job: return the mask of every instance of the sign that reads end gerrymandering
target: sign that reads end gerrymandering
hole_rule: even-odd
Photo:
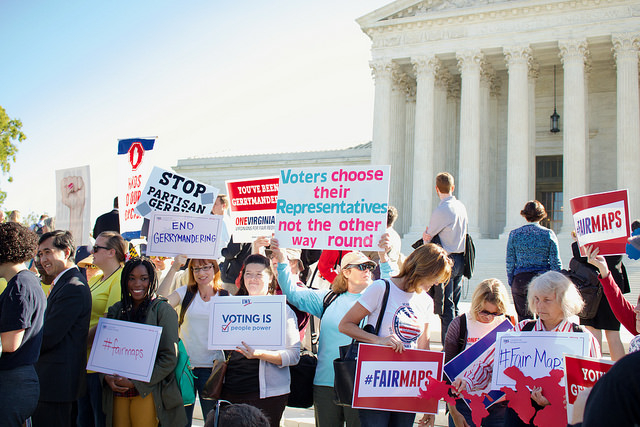
[[[246,243],[253,242],[258,236],[271,236],[275,229],[275,217],[279,178],[274,176],[264,178],[257,178],[225,181],[230,202],[231,216],[234,226],[233,238],[235,243]]]
[[[426,400],[419,397],[420,389],[428,389],[428,376],[441,381],[445,353],[432,351],[412,349],[406,349],[401,353],[397,353],[391,347],[369,344],[360,344],[359,348],[352,407],[359,408],[398,411],[403,412],[418,412],[434,414],[438,412],[437,400]]]
[[[130,379],[149,382],[154,368],[157,350],[163,327],[105,318],[100,318],[96,329],[96,333],[87,365],[87,369],[107,374],[117,374]]]
[[[172,257],[180,254],[184,254],[191,258],[204,259],[216,259],[220,257],[219,239],[222,223],[222,216],[212,215],[204,216],[181,213],[153,211],[151,215],[149,231],[147,239],[147,255]]]
[[[286,297],[282,295],[270,295],[266,296],[234,296],[214,297],[213,311],[210,317],[208,341],[208,348],[212,350],[234,350],[244,342],[251,347],[272,350],[284,349],[286,345],[285,335],[286,313]]]
[[[135,208],[137,213],[146,218],[149,218],[152,211],[172,212],[182,212],[200,215],[209,215],[219,192],[217,188],[207,185],[170,171],[158,167],[154,167],[139,198],[138,202]]]
[[[281,169],[276,214],[276,235],[282,247],[317,249],[369,250],[376,249],[381,236],[386,232],[390,166],[380,166],[336,167]]]
[[[582,256],[586,256],[583,247],[589,245],[599,248],[599,255],[618,255],[625,254],[627,239],[630,235],[628,190],[616,190],[618,191],[605,192],[577,197],[570,200],[578,242]]]

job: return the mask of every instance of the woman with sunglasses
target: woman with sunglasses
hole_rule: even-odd
[[[386,308],[382,311],[386,285],[384,280],[375,280],[339,322],[339,331],[348,336],[361,342],[389,346],[399,353],[406,349],[429,349],[429,327],[433,313],[433,301],[427,292],[431,287],[440,283],[446,283],[450,276],[453,262],[442,247],[428,242],[414,251],[403,264],[398,275],[392,277],[389,281],[390,286]],[[408,427],[414,424],[416,414],[381,410],[359,409],[359,421],[363,427],[372,426]],[[381,315],[382,321],[377,335],[366,331],[358,325],[368,315],[368,324],[375,325]],[[434,426],[435,416],[429,413],[423,420],[429,425]]]
[[[121,299],[121,275],[128,247],[127,241],[118,233],[114,231],[106,231],[99,234],[92,249],[92,254],[90,263],[100,269],[101,273],[96,274],[88,281],[92,298],[92,304],[88,340],[88,357],[94,339],[98,322],[101,317],[105,317],[109,308]],[[91,371],[87,371],[87,394],[78,400],[78,417],[77,422],[80,427],[90,426],[105,427],[105,417],[102,408],[102,387],[98,373]]]
[[[196,377],[195,384],[204,418],[215,406],[215,401],[204,399],[202,393],[205,384],[210,375],[214,360],[224,360],[224,353],[220,350],[208,350],[207,345],[210,314],[213,310],[213,297],[228,294],[222,287],[219,265],[215,259],[191,259],[188,264],[188,284],[177,289],[167,296],[169,304],[176,309],[180,305],[180,335],[193,367],[193,372]],[[194,405],[185,406],[188,421],[187,427],[191,425],[193,415]],[[170,285],[172,280],[164,280],[159,289],[160,296]]]
[[[322,319],[319,334],[318,357],[313,390],[316,425],[320,427],[342,426],[346,421],[347,427],[360,426],[358,410],[350,407],[341,406],[334,404],[334,377],[333,360],[339,357],[339,347],[351,343],[351,338],[338,331],[338,325],[343,316],[355,303],[364,291],[372,282],[372,272],[377,265],[360,251],[345,252],[341,260],[340,267],[330,289],[317,290],[298,286],[289,266],[284,249],[280,248],[278,240],[274,238],[271,242],[271,249],[278,259],[278,281],[289,302],[302,310]],[[390,244],[388,236],[384,235],[379,245],[381,249],[380,256],[382,277],[390,277],[391,268],[387,262],[386,254]]]
[[[481,339],[504,321],[508,303],[507,290],[499,279],[486,279],[477,285],[472,297],[470,312],[461,315],[453,319],[447,331],[444,347],[446,363]],[[469,407],[460,398],[455,405],[449,405],[449,427],[464,427],[468,426],[475,427]],[[482,420],[482,426],[502,426],[504,422],[504,417],[506,405],[503,401],[489,407],[489,415]]]

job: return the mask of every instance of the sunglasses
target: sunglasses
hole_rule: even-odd
[[[481,310],[480,313],[481,314],[488,316],[492,316],[494,317],[503,315],[503,313],[497,312],[492,312],[485,310]]]
[[[94,245],[92,249],[92,253],[95,253],[99,251],[100,249],[109,250],[110,248],[102,246],[96,245]]]
[[[232,404],[232,403],[226,400],[218,399],[216,403],[214,415],[214,422],[213,427],[218,427],[221,404],[224,404],[223,408],[224,407],[225,407]]]
[[[371,271],[375,270],[375,267],[373,265],[366,263],[362,263],[364,264],[350,264],[345,267],[346,269],[353,268],[357,269],[361,271],[365,271],[367,270]]]

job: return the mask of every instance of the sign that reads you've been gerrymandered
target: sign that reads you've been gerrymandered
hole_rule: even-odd
[[[155,363],[156,355],[163,327],[105,318],[100,318],[96,329],[96,333],[87,365],[87,369],[107,374],[117,374],[130,379],[149,382],[152,374]]]
[[[276,213],[276,235],[282,247],[317,249],[369,250],[376,249],[381,236],[386,232],[390,166],[380,166],[334,167],[284,169],[280,170],[280,179]]]
[[[145,218],[149,218],[152,211],[173,212],[181,212],[199,215],[209,215],[219,192],[217,188],[204,184],[173,172],[158,167],[154,167],[139,198],[136,208],[136,212]]]
[[[214,350],[233,350],[243,342],[250,346],[255,348],[275,350],[286,348],[285,334],[286,314],[286,299],[284,295],[269,295],[267,296],[234,296],[214,297],[213,311],[210,317],[208,343],[208,348]]]
[[[253,242],[258,236],[271,236],[275,229],[275,220],[276,204],[278,196],[278,177],[267,177],[265,178],[257,178],[225,181],[230,202],[231,216],[234,227],[233,238],[235,243],[246,243]]]
[[[147,239],[147,255],[172,257],[180,254],[184,254],[191,258],[206,259],[216,259],[220,257],[219,239],[222,223],[222,216],[212,215],[204,216],[179,213],[154,211],[151,215],[149,231]]]

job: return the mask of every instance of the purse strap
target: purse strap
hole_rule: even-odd
[[[381,325],[386,309],[389,295],[390,291],[390,283],[388,279],[384,279],[386,287],[385,288],[385,292],[383,298],[380,314],[377,320],[375,330],[373,334],[378,335]]]

